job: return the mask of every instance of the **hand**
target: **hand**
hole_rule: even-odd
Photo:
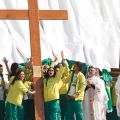
[[[101,92],[100,88],[97,88],[97,91],[100,92]]]
[[[67,99],[74,99],[74,96],[67,95]]]
[[[78,97],[79,93],[75,93],[73,96],[74,98]]]
[[[56,54],[52,51],[52,53],[55,59],[56,62],[58,58],[58,55],[54,55]]]
[[[6,65],[8,63],[8,59],[7,61],[6,57],[3,57],[3,61]]]
[[[65,52],[61,51],[61,55],[62,59],[66,59],[64,57],[64,53]]]
[[[97,85],[95,86],[98,92],[101,92],[100,88],[101,87]]]
[[[33,65],[32,58],[27,58],[26,62],[27,61],[26,67],[28,68],[32,68]]]
[[[28,93],[32,95],[36,93],[35,89],[34,91],[28,91]]]
[[[87,81],[88,84],[93,84],[92,78],[91,80],[90,77]]]

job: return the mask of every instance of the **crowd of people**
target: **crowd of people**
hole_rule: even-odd
[[[32,88],[32,70],[31,61],[28,62],[24,68],[20,68],[18,63],[13,63],[10,68],[9,68],[7,59],[5,57],[3,60],[5,64],[8,71],[8,80],[6,80],[4,79],[3,70],[3,65],[0,64],[0,120],[22,120],[26,119],[27,112],[30,110],[26,108],[25,104],[26,96],[35,94],[35,92]],[[34,116],[33,116],[29,119],[34,119]],[[27,100],[29,99],[28,97]],[[34,113],[33,111],[33,113],[32,116]],[[23,101],[24,99],[24,103]],[[31,116],[30,114],[29,116]],[[34,103],[33,104],[34,106]],[[27,117],[28,119],[28,116]]]
[[[54,59],[49,65],[45,63],[42,67],[42,75],[40,80],[43,80],[43,88],[44,106],[45,120],[107,120],[106,115],[108,112],[112,112],[111,96],[108,88],[110,88],[110,80],[105,81],[107,77],[103,75],[99,68],[89,65],[84,74],[82,68],[83,64],[78,61],[74,61],[71,68],[68,62],[64,55],[62,50],[60,54],[62,59],[60,63],[57,63],[57,58],[53,53]],[[3,71],[3,67],[0,63],[0,120],[34,120],[34,103],[33,96],[36,92],[33,87],[32,74],[32,63],[30,58],[26,64],[21,68],[18,63],[13,63],[10,68],[8,65],[8,61],[5,57],[3,60],[5,64],[6,68],[8,72],[8,82],[4,78]],[[117,102],[117,115],[120,116],[120,96],[119,98],[120,92],[119,93],[120,86],[119,78],[115,86],[116,90],[116,93],[118,97]],[[32,108],[32,113],[31,111]]]

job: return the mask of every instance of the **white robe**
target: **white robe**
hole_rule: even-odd
[[[94,118],[94,120],[106,120],[106,113],[107,107],[108,97],[105,89],[105,85],[103,80],[98,77],[93,77],[92,79],[94,86],[95,84],[95,89],[93,93],[93,98],[94,96],[93,102]],[[90,113],[89,109],[90,110],[88,102],[89,100],[88,89],[85,94],[85,100],[84,105],[85,109],[84,114],[84,120],[91,120],[90,117]],[[97,89],[98,87],[99,89],[99,90]],[[100,89],[100,93],[99,91]]]
[[[115,86],[117,98],[116,107],[117,111],[117,115],[120,116],[120,75],[119,75],[116,83]]]

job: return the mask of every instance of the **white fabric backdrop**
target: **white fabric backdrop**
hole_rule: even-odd
[[[39,9],[61,9],[68,10],[69,20],[63,21],[41,21],[40,27],[41,29],[41,41],[42,55],[42,59],[50,57],[53,58],[52,51],[53,51],[57,54],[62,50],[64,51],[65,55],[68,59],[74,60],[78,60],[95,66],[101,68],[119,67],[120,43],[120,14],[119,10],[120,6],[120,0],[39,0]],[[26,19],[26,21],[21,20],[17,21],[0,20],[0,59],[2,64],[2,57],[6,57],[12,62],[20,62],[18,63],[25,62],[26,58],[30,57],[30,48],[29,27],[29,23]],[[0,9],[26,9],[28,8],[27,4],[27,0],[0,0]]]

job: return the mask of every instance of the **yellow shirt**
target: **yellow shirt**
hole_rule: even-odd
[[[55,77],[52,77],[47,80],[48,79],[44,79],[43,83],[44,85],[44,100],[45,102],[54,100],[59,99],[59,90],[61,87],[63,83],[61,79],[62,73],[63,75],[64,67],[61,67],[57,73]]]
[[[75,81],[73,77],[73,81],[76,85],[76,93],[78,94],[75,98],[75,100],[83,100],[84,98],[84,93],[86,85],[86,84],[85,80],[86,82],[84,74],[80,72],[79,71],[75,78]],[[71,73],[71,75],[69,85],[70,86],[72,75]]]
[[[8,93],[7,98],[6,100],[11,103],[19,106],[22,104],[23,94],[23,93],[28,91],[28,90],[25,86],[22,81],[18,80],[16,81],[15,81],[14,85],[10,85],[10,88]]]
[[[83,100],[84,98],[84,93],[86,85],[86,84],[85,80],[86,82],[84,74],[80,72],[77,74],[78,81],[77,79],[76,88],[76,93],[78,93],[78,96],[74,99],[77,100]]]
[[[69,67],[67,61],[64,61],[64,62],[66,65],[64,69],[64,72],[61,79],[63,83],[59,91],[60,94],[66,94],[68,92],[70,80],[70,72]]]
[[[112,102],[113,106],[116,106],[117,97],[115,87],[116,82],[117,81],[113,80],[111,82],[111,94]]]
[[[59,91],[60,94],[66,94],[69,88],[69,83],[67,82],[65,82],[67,78],[65,77],[61,79],[63,82],[62,86]]]
[[[32,82],[28,81],[26,81],[23,83],[28,90],[32,89],[31,88],[31,86]]]
[[[26,68],[24,69],[25,77],[24,81],[32,81],[33,80],[32,69],[30,68]]]

